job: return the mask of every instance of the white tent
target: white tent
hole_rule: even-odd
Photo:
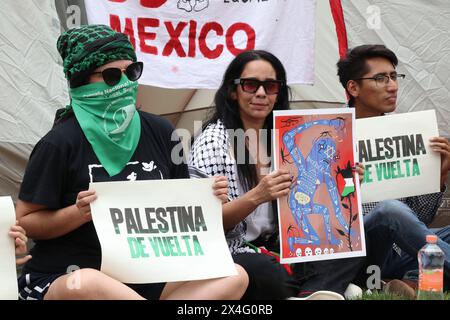
[[[31,0],[27,1],[1,0],[0,5],[0,71],[1,82],[0,99],[0,195],[11,195],[16,198],[26,163],[33,146],[51,127],[56,109],[66,104],[68,100],[67,89],[55,43],[62,29],[66,28],[68,22],[73,22],[72,15],[79,7],[70,7],[72,3],[81,4],[83,0],[55,0]],[[449,108],[450,72],[448,68],[450,61],[450,9],[446,0],[424,1],[393,0],[388,2],[379,0],[342,1],[349,47],[365,43],[384,43],[398,54],[400,61],[399,69],[407,75],[407,79],[401,84],[398,112],[433,108],[437,110],[441,135],[450,136],[449,124],[450,116]],[[317,0],[316,19],[315,86],[292,86],[292,104],[294,108],[319,108],[342,106],[346,100],[344,91],[338,82],[335,65],[339,57],[338,38],[329,3],[340,5],[340,1]],[[140,85],[137,105],[146,111],[166,116],[177,127],[193,130],[193,120],[202,120],[212,103],[214,90],[166,89]],[[296,31],[294,21],[292,33]],[[59,18],[56,8],[60,9]]]

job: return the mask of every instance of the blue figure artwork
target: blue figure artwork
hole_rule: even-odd
[[[334,237],[330,220],[330,214],[333,213],[342,227],[349,238],[353,236],[353,232],[349,227],[344,218],[341,208],[341,200],[334,177],[332,175],[332,166],[339,158],[339,153],[336,146],[335,139],[331,136],[330,131],[322,131],[320,135],[313,140],[311,150],[305,159],[296,143],[296,137],[306,130],[316,126],[328,126],[331,130],[335,129],[339,136],[344,134],[345,123],[344,119],[339,117],[329,120],[317,120],[304,123],[284,133],[282,140],[298,171],[297,181],[291,190],[288,199],[288,203],[290,210],[298,229],[304,233],[301,237],[299,233],[293,234],[291,227],[288,233],[288,242],[290,251],[294,252],[294,245],[322,245],[321,240],[319,236],[311,224],[308,216],[311,214],[321,214],[323,218],[326,241],[325,245],[340,245],[342,241]],[[326,184],[329,196],[331,200],[333,212],[325,205],[314,201],[314,196],[317,190],[322,184]],[[344,235],[342,230],[338,230],[341,235]]]

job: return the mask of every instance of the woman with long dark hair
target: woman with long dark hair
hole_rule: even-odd
[[[244,267],[249,275],[250,283],[244,298],[257,299],[284,298],[295,293],[294,285],[287,272],[272,256],[254,253],[262,246],[269,250],[279,251],[277,217],[272,201],[288,194],[292,176],[286,170],[277,170],[270,173],[271,140],[273,125],[273,110],[289,110],[289,89],[286,83],[286,72],[280,60],[271,53],[261,50],[254,50],[241,53],[231,62],[225,72],[222,83],[215,96],[215,110],[203,127],[203,131],[193,144],[189,161],[191,166],[210,176],[225,175],[228,179],[228,195],[231,200],[223,205],[223,220],[227,241],[236,263]]]

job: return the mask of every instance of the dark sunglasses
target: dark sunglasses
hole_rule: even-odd
[[[234,84],[240,84],[243,91],[249,93],[256,93],[259,88],[263,86],[266,94],[271,95],[278,94],[283,86],[284,82],[280,80],[267,80],[261,81],[256,79],[250,78],[242,78],[234,80]]]
[[[112,67],[113,68],[107,68],[101,71],[97,72],[92,72],[92,74],[101,74],[105,83],[110,86],[113,86],[120,82],[121,77],[123,72],[130,81],[137,81],[141,77],[143,69],[143,62],[133,62],[128,67],[124,69]]]

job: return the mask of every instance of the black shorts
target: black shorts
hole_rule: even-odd
[[[61,276],[65,275],[66,273],[53,274],[31,273],[24,273],[18,278],[19,298],[21,300],[43,300],[45,295],[50,287],[51,283]]]
[[[285,299],[289,297],[296,296],[298,292],[298,285],[294,278],[288,274],[287,270],[279,263],[274,256],[270,256],[262,253],[253,253],[248,252],[242,253],[231,254],[235,263],[243,267],[249,276],[249,285],[242,299],[243,300],[274,300]]]
[[[52,274],[34,273],[25,273],[20,276],[18,280],[19,294],[19,299],[24,300],[43,300],[51,284],[58,278],[66,274],[67,273]],[[125,284],[147,300],[158,300],[163,290],[166,283],[154,283],[150,284]]]

